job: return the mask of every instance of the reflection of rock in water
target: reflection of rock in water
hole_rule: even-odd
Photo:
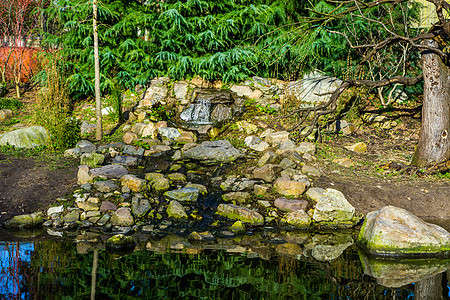
[[[360,259],[363,265],[364,273],[375,278],[376,278],[378,284],[388,287],[398,287],[417,282],[417,283],[422,282],[419,286],[424,285],[424,286],[429,285],[432,279],[429,279],[445,271],[450,267],[450,260],[426,259],[390,260],[384,259],[378,259],[371,257],[369,257],[362,253],[360,253]],[[442,299],[440,298],[434,298],[430,296],[425,299]],[[430,282],[427,282],[428,278]]]

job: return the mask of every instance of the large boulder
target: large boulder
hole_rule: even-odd
[[[299,101],[301,101],[304,106],[314,106],[322,103],[326,103],[331,97],[331,93],[337,89],[341,85],[342,81],[336,78],[330,77],[318,71],[315,71],[308,74],[305,74],[303,79],[293,82],[289,83],[286,88],[285,92],[286,96],[290,96]]]
[[[219,204],[216,214],[220,215],[227,218],[234,220],[238,220],[253,225],[264,225],[264,219],[262,215],[257,212],[244,207],[239,206],[231,204]]]
[[[323,193],[321,197],[318,201],[315,208],[313,218],[317,222],[331,222],[336,223],[347,222],[352,221],[355,214],[355,209],[346,199],[344,195],[340,191],[333,189],[329,188]]]
[[[41,212],[37,212],[39,213],[28,214],[15,216],[11,219],[8,220],[3,223],[4,228],[29,228],[39,226],[44,222],[44,220]]]
[[[41,126],[33,126],[31,127],[19,129],[0,135],[0,145],[8,145],[14,146],[18,148],[31,148],[41,146],[49,145],[51,142],[51,138],[49,134],[45,128]]]
[[[368,253],[382,255],[412,255],[416,254],[431,255],[450,255],[450,233],[444,229],[436,225],[425,222],[411,213],[404,209],[391,206],[386,206],[379,210],[368,214],[360,231],[358,239],[367,249]]]
[[[190,149],[183,152],[183,158],[196,160],[203,164],[216,164],[227,163],[232,162],[239,158],[243,156],[242,152],[232,146],[230,142],[226,140],[219,140],[217,141],[206,141],[195,147]]]

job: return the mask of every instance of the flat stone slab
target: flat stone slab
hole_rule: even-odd
[[[165,192],[164,195],[165,198],[171,200],[175,200],[181,202],[196,202],[198,198],[199,194],[199,189],[191,187],[187,187],[179,189]]]
[[[243,157],[243,153],[239,150],[233,147],[229,141],[225,140],[220,140],[216,141],[206,141],[195,147],[183,152],[183,158],[196,160],[200,163],[208,165],[213,164],[228,163],[232,162],[241,157]]]
[[[280,197],[282,198],[277,198],[274,202],[274,206],[278,208],[283,211],[290,212],[301,210],[305,210],[308,204],[308,202],[304,200],[290,199],[284,198],[286,197]]]
[[[118,179],[127,174],[128,174],[128,170],[124,167],[121,165],[107,165],[98,168],[94,168],[90,170],[90,173],[95,176],[105,176],[109,179]]]

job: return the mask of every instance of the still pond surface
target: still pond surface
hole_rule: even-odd
[[[448,274],[449,260],[426,260],[392,261],[369,258],[355,245],[329,245],[318,250],[301,247],[295,243],[287,243],[273,238],[269,240],[244,236],[239,238],[218,240],[207,243],[191,243],[184,237],[170,236],[138,242],[135,248],[128,252],[109,251],[100,243],[46,238],[38,240],[14,239],[0,241],[0,299],[196,299],[390,299],[445,299],[449,298]]]

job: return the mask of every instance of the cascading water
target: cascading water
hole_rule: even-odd
[[[210,119],[211,111],[211,101],[208,99],[201,99],[189,105],[187,109],[181,113],[180,118],[184,121],[191,124],[200,125],[204,125],[212,123]]]

